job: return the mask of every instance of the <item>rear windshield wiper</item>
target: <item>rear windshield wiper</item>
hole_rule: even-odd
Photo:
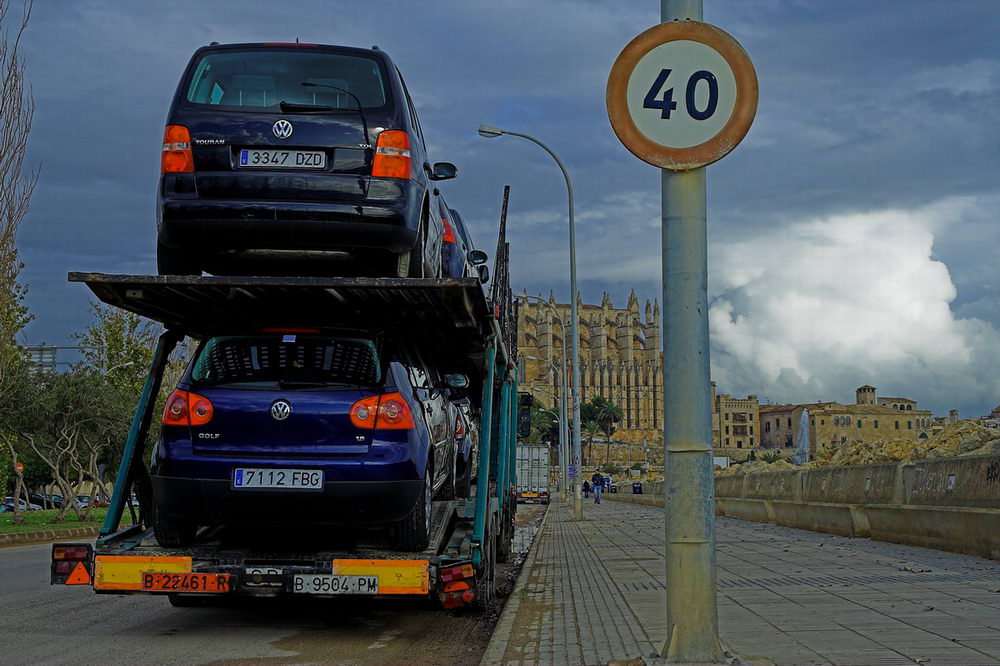
[[[337,111],[354,113],[354,109],[343,109],[328,105],[322,105],[306,104],[281,101],[278,105],[283,112],[332,112]]]

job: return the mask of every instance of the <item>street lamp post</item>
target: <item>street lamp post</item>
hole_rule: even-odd
[[[561,448],[560,455],[562,476],[564,480],[563,489],[564,500],[568,502],[569,496],[568,469],[570,453],[569,446],[570,437],[569,432],[569,415],[567,407],[566,394],[568,390],[568,379],[569,367],[566,361],[566,351],[565,347],[566,333],[563,321],[558,311],[554,305],[538,296],[524,294],[517,299],[534,301],[545,306],[551,310],[555,320],[559,323],[562,336],[562,343],[560,347],[562,362],[562,372],[561,376],[562,390],[560,394],[561,411],[563,415],[561,423]]]
[[[567,498],[565,490],[568,482],[564,472],[566,468],[564,459],[565,453],[565,442],[563,436],[564,419],[551,410],[539,407],[539,411],[551,414],[559,425],[559,429],[560,445],[559,449],[560,465],[560,471],[559,482],[560,496],[565,504]]]
[[[582,520],[583,506],[580,481],[581,473],[580,404],[579,324],[577,301],[574,200],[572,184],[568,172],[560,158],[547,146],[536,138],[525,134],[503,130],[484,124],[478,128],[478,133],[485,138],[495,138],[505,134],[526,139],[534,143],[543,149],[554,159],[562,172],[567,186],[568,200],[570,280],[571,302],[571,321],[572,335],[571,352],[572,374],[572,431],[574,470],[574,519]]]
[[[561,481],[561,488],[564,501],[567,499],[567,489],[569,485],[568,478],[567,455],[568,452],[566,426],[567,422],[566,382],[564,373],[565,369],[565,358],[562,372],[561,373],[555,363],[538,357],[531,356],[527,356],[526,359],[541,361],[549,364],[560,378],[560,408],[561,416],[557,419],[559,423],[559,450]]]

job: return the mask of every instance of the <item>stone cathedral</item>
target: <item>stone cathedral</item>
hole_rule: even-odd
[[[660,339],[660,310],[657,302],[647,301],[641,311],[635,291],[631,291],[626,308],[615,308],[608,294],[604,294],[600,305],[587,305],[578,300],[580,323],[581,398],[584,402],[600,395],[620,407],[624,416],[613,439],[660,447],[662,427],[663,356]],[[545,304],[525,298],[527,293],[522,294],[518,314],[518,349],[520,361],[520,390],[532,392],[539,401],[550,407],[558,405],[558,397],[562,389],[558,376],[550,363],[561,368],[563,346],[569,361],[570,347],[570,305],[557,303],[551,291]]]

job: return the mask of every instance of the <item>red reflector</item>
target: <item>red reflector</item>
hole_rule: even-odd
[[[447,593],[463,590],[471,589],[469,583],[465,581],[453,581],[445,584],[443,591]]]
[[[466,591],[462,593],[462,598],[467,604],[472,602],[475,598],[475,594],[470,590],[466,590]]]
[[[77,562],[77,563],[73,571],[67,579],[65,584],[70,585],[88,585],[91,581],[90,574],[83,562]]]
[[[72,566],[72,562],[63,560],[55,563],[55,571],[60,574],[65,574],[70,572]]]

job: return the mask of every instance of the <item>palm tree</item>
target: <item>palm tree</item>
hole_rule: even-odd
[[[603,433],[603,430],[600,424],[596,421],[588,421],[581,426],[582,434],[588,438],[588,459],[592,464],[592,453],[593,441],[596,436]]]
[[[611,437],[616,429],[615,425],[622,420],[623,414],[622,410],[619,406],[612,403],[603,397],[597,396],[592,402],[597,413],[597,421],[606,437],[606,463],[610,463],[610,453]]]

